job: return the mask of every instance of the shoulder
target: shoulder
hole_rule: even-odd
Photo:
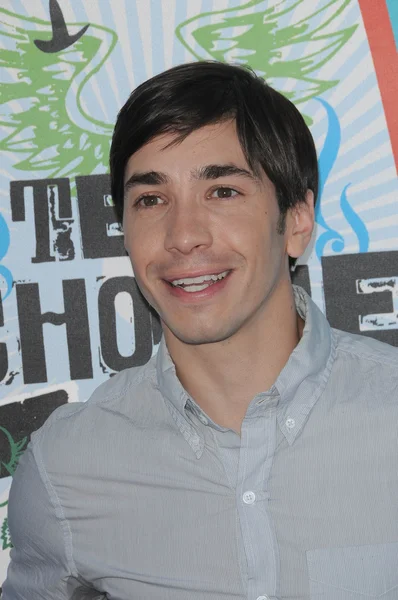
[[[332,334],[335,340],[336,353],[335,364],[342,382],[345,382],[348,387],[357,389],[361,388],[366,390],[371,394],[391,401],[398,402],[398,348],[366,336],[352,334],[338,330],[332,328]]]
[[[337,352],[343,354],[348,361],[350,357],[356,358],[368,363],[376,363],[387,368],[398,366],[398,348],[382,342],[370,337],[348,333],[337,329],[332,329],[336,342]]]
[[[98,387],[86,402],[75,402],[64,405],[55,410],[40,429],[32,434],[31,443],[32,449],[35,455],[39,454],[50,461],[56,447],[58,460],[62,455],[84,454],[106,438],[111,432],[122,431],[127,428],[131,430],[140,425],[141,420],[147,421],[151,413],[156,414],[156,410],[161,404],[161,397],[156,385],[156,371],[153,358],[147,364],[141,367],[127,369],[115,375]]]

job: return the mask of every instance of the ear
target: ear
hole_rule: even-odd
[[[288,211],[286,227],[286,248],[287,254],[293,258],[298,258],[303,254],[310,241],[314,225],[314,195],[311,189],[306,191],[305,201],[300,202]]]

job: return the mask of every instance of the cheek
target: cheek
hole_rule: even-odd
[[[223,237],[227,236],[230,244],[236,251],[249,259],[253,259],[253,257],[260,257],[268,253],[271,242],[271,234],[270,227],[264,218],[258,216],[254,217],[243,214],[228,222],[224,221],[221,225],[221,229],[220,233]]]

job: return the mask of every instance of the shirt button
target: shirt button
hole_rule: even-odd
[[[246,491],[243,495],[243,502],[246,504],[253,504],[255,501],[255,497],[256,499],[255,493],[251,491]]]
[[[263,595],[261,596],[260,596],[256,599],[259,600],[269,600],[269,597],[267,595]]]
[[[289,429],[293,429],[294,428],[296,424],[294,419],[292,418],[288,418],[285,423],[287,428]]]

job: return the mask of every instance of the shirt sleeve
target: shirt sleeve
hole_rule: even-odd
[[[77,591],[81,587],[75,576],[71,554],[71,536],[61,508],[45,472],[40,472],[31,442],[19,463],[11,487],[9,498],[8,517],[11,539],[14,546],[11,550],[7,577],[3,587],[2,600],[63,600],[81,597]]]

